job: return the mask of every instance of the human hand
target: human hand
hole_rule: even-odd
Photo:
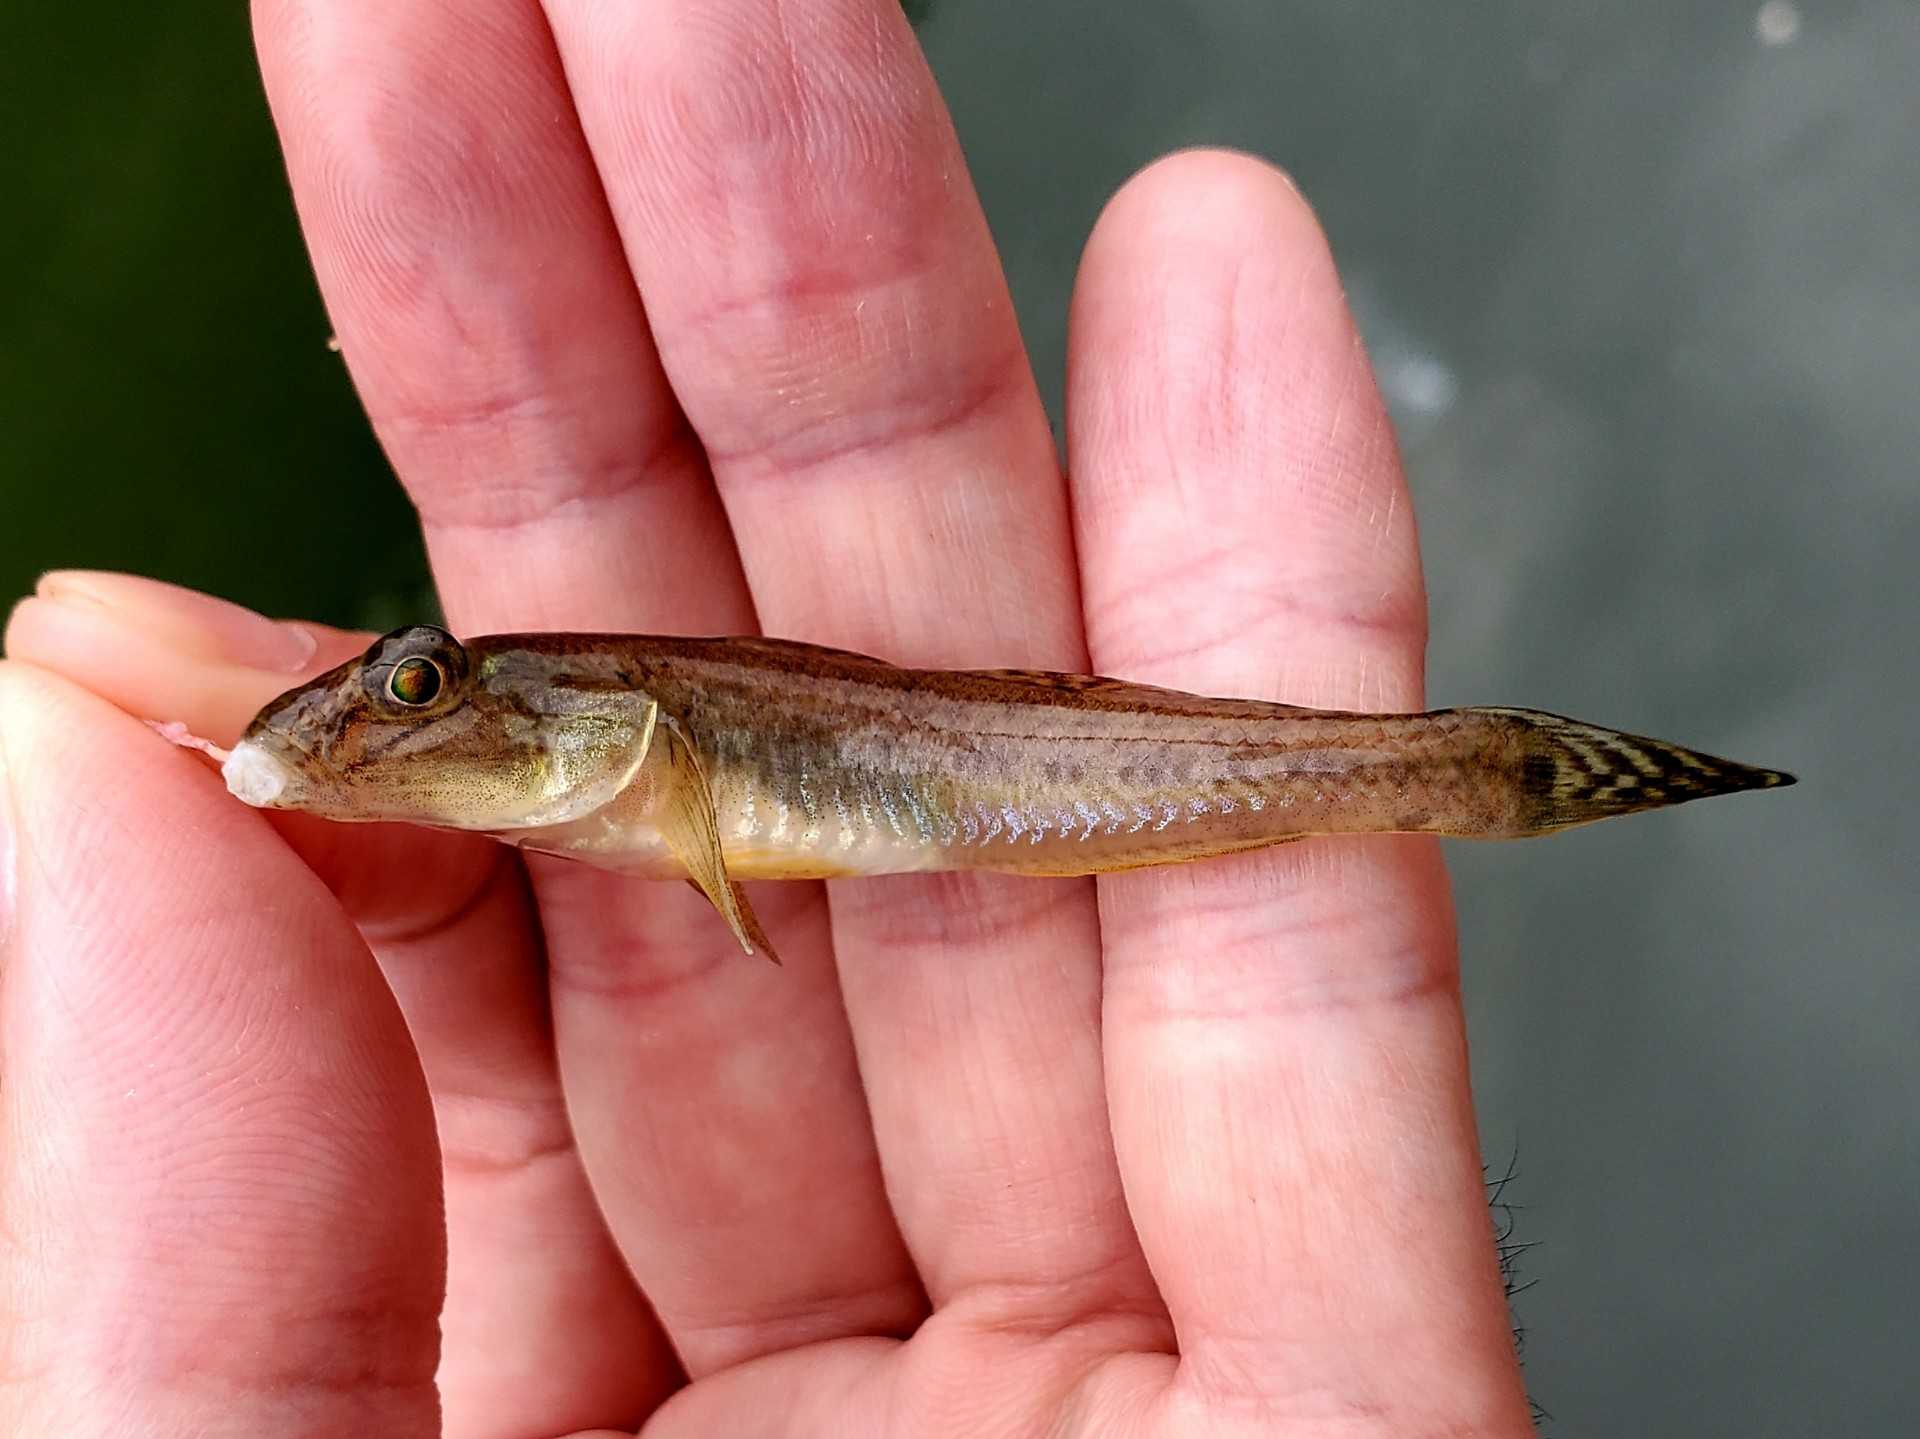
[[[1370,837],[1086,882],[945,876],[761,887],[754,899],[788,967],[745,962],[697,897],[428,832],[337,827],[242,809],[204,768],[86,693],[229,740],[257,703],[364,642],[123,577],[56,576],[11,621],[0,705],[17,881],[0,1014],[7,1399],[21,1434],[411,1434],[545,1436],[646,1422],[648,1436],[1530,1433],[1482,1191],[1444,876],[1432,841]],[[1128,184],[1096,227],[1074,296],[1064,481],[991,245],[939,98],[893,0],[580,5],[473,7],[259,0],[261,56],[303,219],[347,363],[422,518],[449,620],[464,633],[526,628],[784,634],[934,666],[1041,665],[1339,708],[1418,708],[1425,613],[1413,524],[1389,429],[1315,222],[1276,172],[1238,156],[1176,156]]]

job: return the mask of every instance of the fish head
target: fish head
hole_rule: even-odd
[[[463,644],[443,628],[414,624],[378,638],[361,656],[279,696],[260,711],[222,768],[231,793],[255,807],[301,811],[336,820],[408,822],[455,829],[495,832],[530,829],[580,818],[615,798],[640,769],[651,739],[658,708],[643,692],[587,674],[564,649],[517,643],[509,636]]]

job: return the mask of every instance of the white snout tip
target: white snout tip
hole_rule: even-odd
[[[230,793],[246,804],[257,807],[269,807],[287,787],[291,774],[287,766],[255,741],[242,741],[231,752],[222,767],[222,773]]]

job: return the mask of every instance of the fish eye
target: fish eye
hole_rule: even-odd
[[[445,676],[441,666],[433,659],[417,656],[402,660],[391,669],[386,687],[388,696],[396,704],[411,708],[423,707],[432,703],[444,688]]]
[[[383,711],[418,711],[443,705],[465,685],[471,662],[463,646],[451,635],[435,626],[415,625],[393,631],[373,643],[361,660],[361,683],[367,696]]]

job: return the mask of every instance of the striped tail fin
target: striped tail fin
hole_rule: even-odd
[[[1788,786],[1796,782],[1793,775],[1712,756],[1661,740],[1620,732],[1539,711],[1485,708],[1480,713],[1502,716],[1517,728],[1522,754],[1522,781],[1517,834],[1541,834],[1602,819],[1740,791]]]

